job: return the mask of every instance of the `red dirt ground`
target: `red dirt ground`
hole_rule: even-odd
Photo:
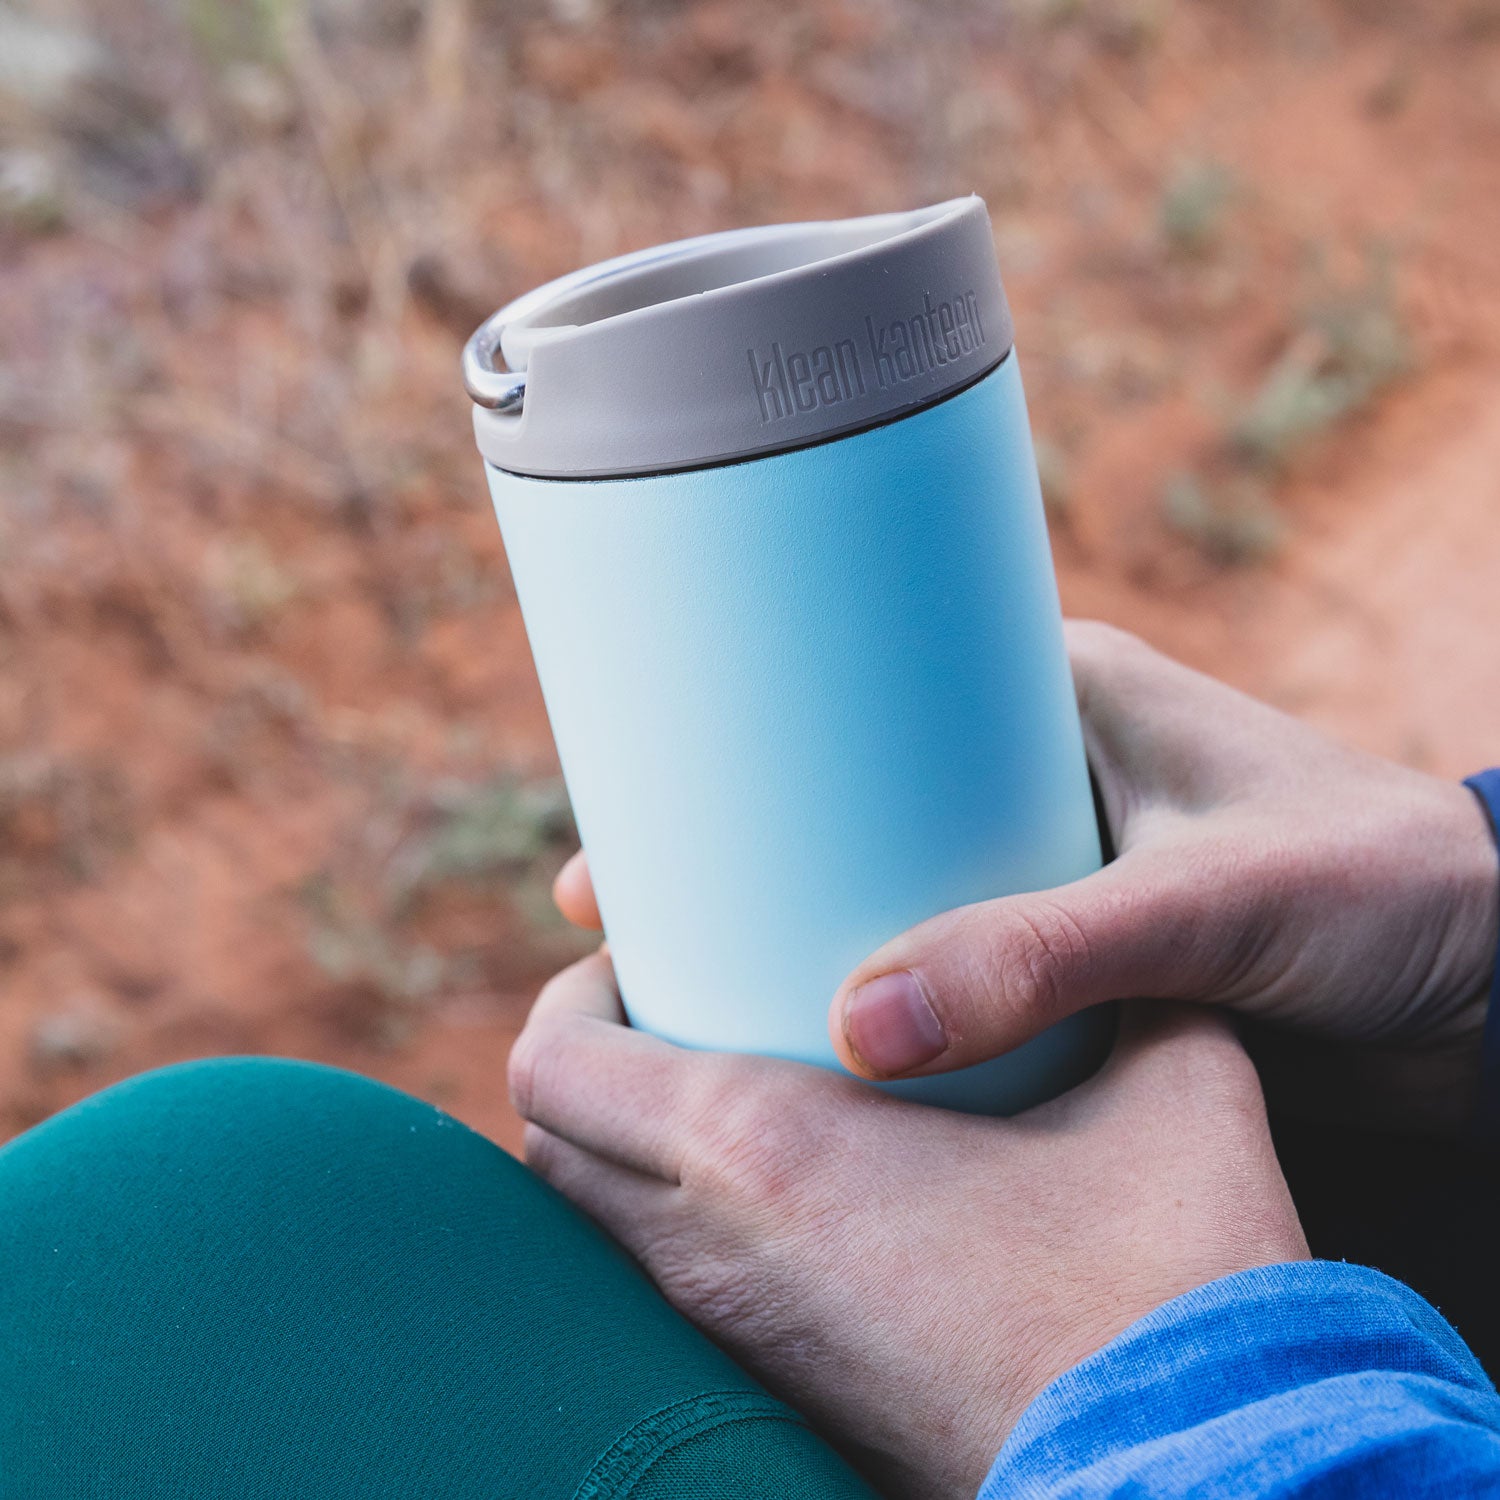
[[[155,7],[101,3],[96,26],[148,126],[108,153],[73,103],[0,112],[0,142],[38,153],[59,172],[63,228],[0,230],[0,1137],[123,1075],[177,1057],[259,1050],[336,1061],[433,1098],[510,1147],[517,1139],[502,1087],[506,1048],[540,979],[577,946],[538,915],[540,893],[568,843],[551,804],[525,790],[556,767],[454,369],[461,337],[485,310],[548,275],[631,246],[737,223],[872,211],[979,189],[991,204],[1054,506],[1056,556],[1069,611],[1106,617],[1354,742],[1450,776],[1500,758],[1500,16],[1493,4],[1048,3],[934,8],[908,3],[518,4],[491,21],[461,1],[316,8],[275,37],[175,32]],[[1352,287],[1401,338],[1405,358],[1307,436],[1251,463],[1224,438],[1274,370],[1316,346],[1319,311]],[[1191,537],[1169,522],[1163,487],[1187,470],[1229,515]],[[1243,492],[1280,519],[1236,566],[1225,562]],[[160,140],[196,166],[197,193],[174,186]],[[1366,275],[1372,248],[1391,266],[1388,292]]]

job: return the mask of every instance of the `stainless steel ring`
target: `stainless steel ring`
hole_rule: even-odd
[[[525,371],[514,372],[497,368],[501,333],[512,309],[506,308],[491,316],[478,328],[465,345],[462,357],[462,370],[465,387],[476,404],[501,413],[518,414],[523,406],[526,383]]]

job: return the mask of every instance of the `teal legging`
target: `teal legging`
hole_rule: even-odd
[[[810,1429],[667,1305],[636,1266],[605,1236],[500,1149],[429,1105],[347,1072],[280,1060],[232,1059],[182,1065],[137,1077],[84,1101],[0,1149],[0,1500],[381,1500],[868,1500],[873,1492]]]

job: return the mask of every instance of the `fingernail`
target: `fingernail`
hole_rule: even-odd
[[[843,1023],[845,1038],[858,1059],[872,1071],[884,1075],[899,1075],[933,1060],[947,1048],[947,1038],[916,977],[908,971],[898,971],[879,976],[853,991],[844,1004]]]

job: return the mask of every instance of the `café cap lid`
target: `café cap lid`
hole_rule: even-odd
[[[542,286],[497,311],[471,336],[462,358],[479,448],[489,463],[518,474],[570,478],[637,475],[724,463],[807,445],[889,420],[958,391],[999,363],[1010,350],[1014,334],[983,200],[971,196],[908,212],[729,231],[667,244],[603,262]]]

